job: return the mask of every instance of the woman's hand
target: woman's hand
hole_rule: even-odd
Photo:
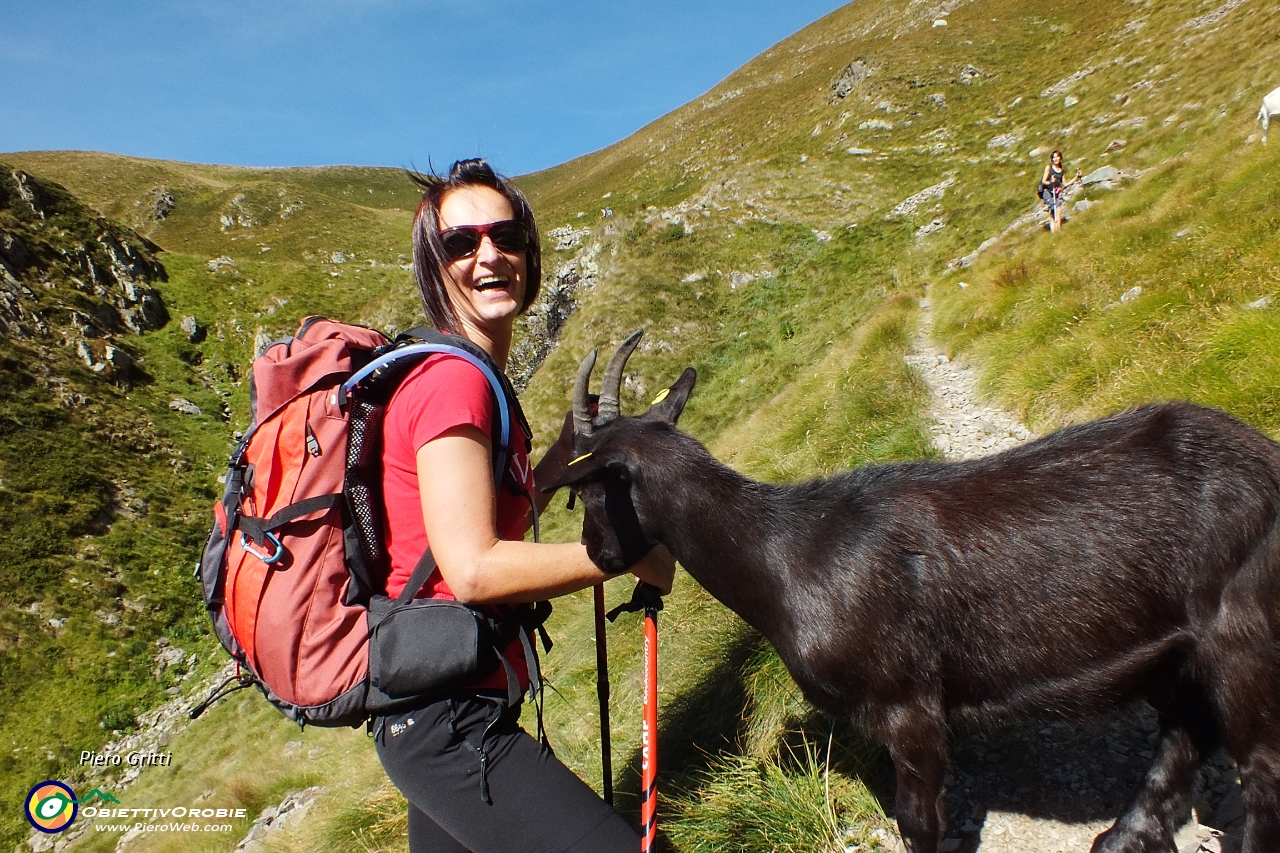
[[[673,583],[675,568],[675,559],[664,545],[659,544],[651,548],[648,553],[629,569],[638,579],[657,588],[663,596],[670,593]]]

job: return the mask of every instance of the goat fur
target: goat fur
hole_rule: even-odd
[[[1257,117],[1262,122],[1262,141],[1265,146],[1267,139],[1269,123],[1271,118],[1280,114],[1280,88],[1277,88],[1268,94],[1264,99]]]
[[[942,796],[947,763],[947,716],[952,713],[1072,716],[1141,696],[1158,710],[1161,728],[1151,769],[1122,816],[1094,842],[1093,851],[1173,851],[1173,832],[1189,817],[1192,778],[1203,757],[1222,742],[1239,764],[1247,813],[1243,853],[1280,851],[1280,445],[1222,412],[1183,403],[1146,407],[1067,429],[1004,453],[973,461],[871,465],[811,482],[780,486],[752,481],[716,461],[698,441],[674,427],[696,379],[691,367],[646,414],[595,425],[592,435],[578,435],[579,460],[550,486],[571,485],[585,503],[583,540],[593,560],[609,571],[627,568],[616,528],[638,525],[647,543],[663,543],[702,586],[770,641],[809,701],[827,714],[854,721],[888,747],[897,775],[896,818],[910,853],[935,853],[945,830]]]

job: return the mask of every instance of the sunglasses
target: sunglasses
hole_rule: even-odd
[[[452,262],[473,256],[478,251],[483,238],[487,235],[498,250],[505,253],[519,253],[528,249],[530,237],[529,232],[521,222],[514,220],[502,220],[482,225],[460,226],[441,231],[439,236],[447,261]]]

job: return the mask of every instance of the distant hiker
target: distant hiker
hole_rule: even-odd
[[[1078,170],[1074,177],[1064,183],[1063,155],[1061,151],[1054,150],[1050,162],[1046,167],[1037,191],[1049,210],[1051,231],[1057,231],[1061,226],[1065,189],[1081,180],[1082,172]]]
[[[524,543],[534,504],[540,509],[551,499],[537,488],[572,459],[573,438],[570,420],[536,469],[528,463],[529,442],[512,411],[512,454],[501,484],[495,488],[492,445],[498,432],[495,395],[481,371],[462,357],[437,353],[409,371],[389,400],[384,424],[383,477],[391,568],[385,591],[395,597],[403,590],[428,546],[437,564],[417,596],[458,600],[499,616],[506,605],[534,602],[591,587],[608,577],[589,559],[584,545]],[[519,726],[521,701],[512,702],[508,674],[513,671],[523,691],[531,681],[525,641],[518,637],[507,646],[504,665],[466,689],[423,700],[410,710],[374,718],[376,750],[391,780],[409,801],[409,851],[633,851],[639,841],[633,829],[541,743]],[[413,223],[413,250],[418,288],[431,326],[478,344],[499,368],[506,369],[515,319],[533,303],[540,285],[541,261],[536,223],[525,196],[481,158],[455,162],[447,176],[415,175],[425,191]],[[638,578],[669,592],[675,560],[658,545],[628,570]]]
[[[1257,117],[1262,123],[1262,141],[1264,145],[1267,143],[1267,137],[1270,118],[1280,115],[1280,88],[1276,88],[1265,97]]]

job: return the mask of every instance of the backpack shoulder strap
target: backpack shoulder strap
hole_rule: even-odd
[[[489,355],[481,347],[462,336],[447,334],[427,326],[420,326],[403,333],[396,338],[397,345],[403,341],[420,341],[430,343],[439,343],[465,350],[478,358],[497,379],[509,408],[527,441],[532,441],[532,432],[514,389],[505,373],[496,366]]]
[[[373,385],[396,385],[407,369],[429,355],[437,353],[452,354],[469,362],[479,370],[489,384],[498,410],[498,425],[494,464],[495,483],[500,483],[512,451],[511,422],[513,413],[528,441],[532,433],[513,389],[506,377],[481,348],[459,335],[449,335],[430,328],[421,327],[398,336],[393,343],[343,384],[340,399],[345,403],[356,389]]]

